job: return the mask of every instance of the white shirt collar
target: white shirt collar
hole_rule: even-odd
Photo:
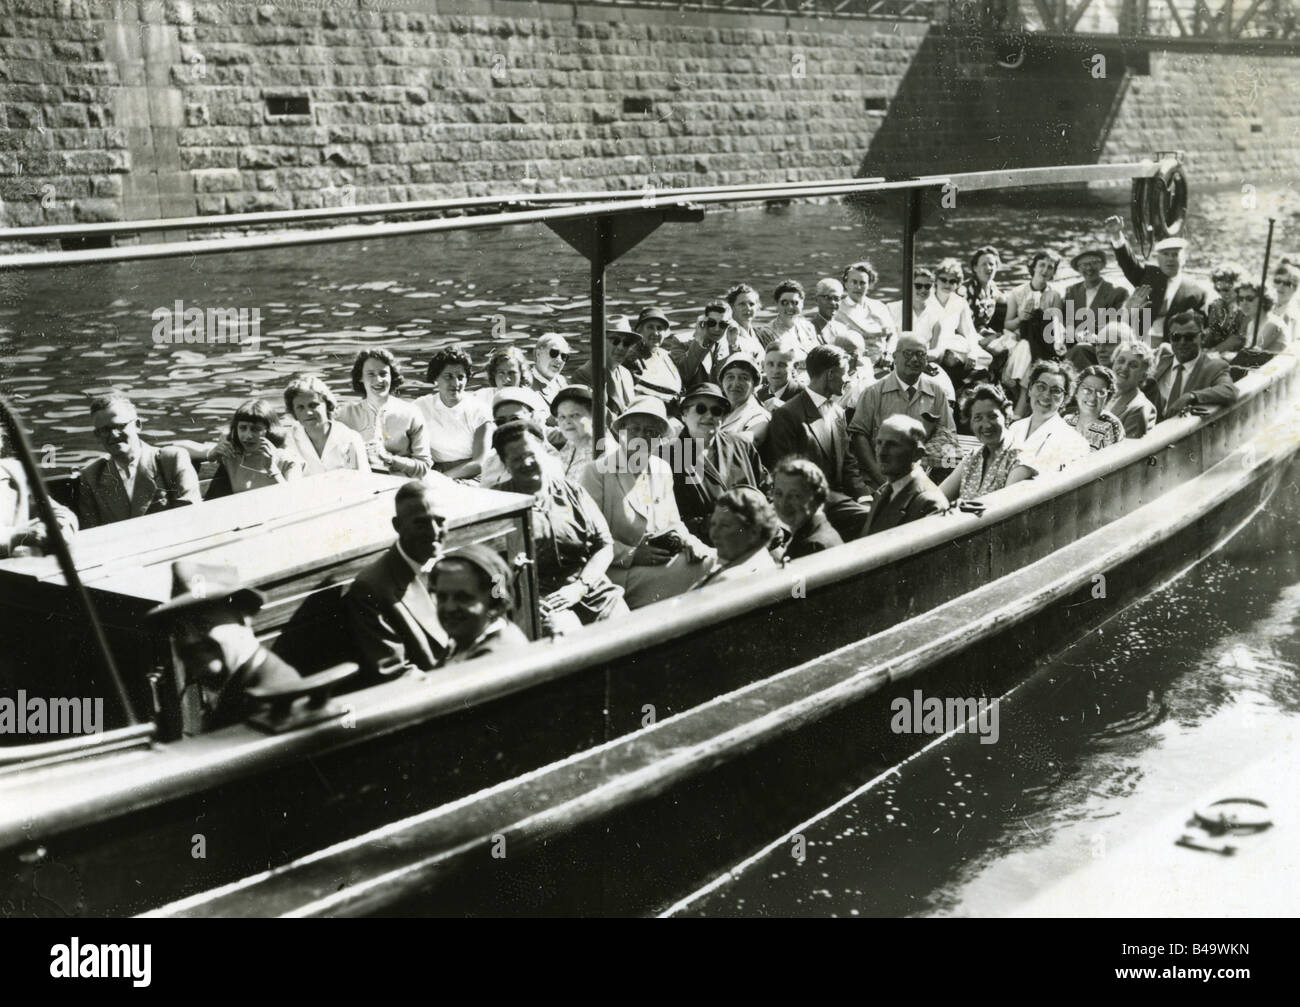
[[[436,554],[423,564],[419,563],[409,556],[403,549],[399,540],[396,544],[397,551],[413,572],[418,575],[428,573],[432,568],[436,559]]]
[[[903,476],[898,479],[892,481],[891,484],[893,491],[893,496],[897,496],[899,492],[903,489],[904,485],[910,481],[918,468],[914,465],[912,469]]]
[[[810,387],[805,387],[806,392],[817,409],[820,411],[829,400],[828,397],[819,394]]]

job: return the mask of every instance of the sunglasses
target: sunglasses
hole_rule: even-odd
[[[707,328],[719,328],[724,327],[728,324],[726,320],[711,318],[706,318],[704,325]]]
[[[1258,300],[1257,294],[1252,293],[1238,292],[1237,296],[1239,300],[1246,301],[1254,301]]]
[[[610,342],[616,345],[620,345],[626,348],[637,346],[641,341],[639,336],[625,336],[621,337],[612,333],[606,337]]]
[[[938,276],[936,281],[947,284],[956,284],[961,282],[961,278],[954,276]]]
[[[1283,278],[1277,278],[1274,280],[1275,286],[1282,286],[1291,287],[1296,285],[1294,280]]]
[[[703,403],[697,403],[692,406],[692,411],[699,416],[711,415],[716,418],[720,418],[724,416],[729,412],[729,408],[718,405],[710,405]]]
[[[933,289],[933,284],[931,283],[918,282],[914,284],[914,289],[920,291],[927,291]]]
[[[551,359],[556,359],[567,360],[571,354],[558,349],[553,348],[549,350],[549,355]]]

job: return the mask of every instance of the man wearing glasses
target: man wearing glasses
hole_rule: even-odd
[[[733,320],[730,307],[724,300],[713,300],[707,304],[702,315],[698,318],[692,338],[681,353],[674,357],[684,388],[690,388],[698,384],[712,382],[717,367],[734,354],[743,353],[752,358],[757,366],[761,366],[764,356],[764,349],[757,339],[746,335]]]
[[[636,395],[634,376],[628,365],[635,359],[642,344],[642,339],[625,316],[615,315],[607,319],[605,329],[606,346],[605,351],[606,372],[605,377],[606,403],[609,421],[621,414]],[[578,384],[594,387],[592,364],[590,360],[580,368],[575,377]]]
[[[878,487],[887,480],[875,457],[874,442],[883,421],[891,416],[903,414],[919,421],[924,413],[930,413],[937,418],[937,428],[955,432],[955,424],[948,399],[943,387],[936,379],[925,373],[928,359],[927,345],[921,338],[906,332],[899,338],[894,357],[894,370],[885,378],[868,387],[859,399],[849,429],[851,447],[863,476],[871,486]]]
[[[1127,279],[1135,288],[1128,305],[1135,311],[1133,329],[1139,336],[1148,335],[1155,346],[1164,338],[1167,318],[1192,309],[1204,312],[1209,295],[1200,284],[1182,273],[1186,240],[1170,237],[1157,242],[1153,250],[1158,265],[1141,264],[1137,261],[1126,242],[1122,219],[1113,214],[1105,221],[1117,261]]]
[[[1167,338],[1171,353],[1162,348],[1155,368],[1154,381],[1158,397],[1155,403],[1161,420],[1178,415],[1194,405],[1217,406],[1229,405],[1238,399],[1239,391],[1232,379],[1228,363],[1202,352],[1202,340],[1205,327],[1201,312],[1188,310],[1172,316],[1168,322]]]
[[[90,411],[95,435],[109,456],[91,463],[80,473],[77,507],[80,524],[83,529],[116,522],[175,507],[200,503],[199,479],[186,451],[172,447],[159,449],[141,441],[138,413],[126,395],[115,393],[92,400]]]
[[[565,366],[572,353],[572,349],[563,336],[557,333],[545,333],[538,339],[533,352],[534,365],[531,386],[533,390],[538,392],[549,404],[559,390],[568,384],[562,373]]]
[[[840,280],[828,277],[820,280],[815,287],[813,295],[817,310],[808,317],[816,332],[824,344],[831,345],[842,331],[850,331],[833,319],[843,303],[845,292]]]

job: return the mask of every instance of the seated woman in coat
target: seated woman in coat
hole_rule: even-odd
[[[711,534],[717,548],[717,558],[709,572],[697,583],[697,588],[724,582],[741,582],[754,575],[777,567],[769,549],[780,533],[780,523],[775,510],[762,493],[752,487],[739,487],[719,497],[710,520]]]
[[[722,422],[731,410],[733,404],[716,384],[701,383],[688,390],[681,401],[681,412],[684,428],[678,439],[660,445],[660,455],[671,467],[674,474],[674,490],[679,513],[689,532],[709,544],[709,524],[715,501],[729,490],[741,485],[756,486],[765,491],[770,484],[770,477],[751,441],[721,431]]]
[[[627,604],[634,609],[688,590],[702,576],[701,561],[713,558],[713,551],[687,529],[677,510],[671,466],[652,451],[669,433],[669,422],[662,400],[648,396],[634,399],[612,425],[619,442],[615,448],[585,466],[578,481],[597,503],[614,537],[614,560],[609,571],[610,580],[624,588]]]
[[[214,451],[219,466],[203,499],[209,500],[302,478],[306,470],[301,459],[285,450],[287,439],[285,429],[275,411],[259,400],[249,400],[238,407],[231,422],[227,436]]]
[[[511,477],[497,488],[533,496],[532,522],[543,623],[551,634],[569,632],[583,625],[628,613],[622,590],[606,576],[614,556],[613,539],[600,510],[585,489],[542,464],[541,457],[546,450],[542,428],[529,420],[512,420],[495,428],[491,445]]]
[[[973,500],[1036,475],[1038,471],[1023,459],[1021,449],[1012,442],[1010,431],[1011,402],[1001,388],[986,383],[975,386],[969,405],[969,420],[972,431],[981,444],[970,451],[958,466],[940,485],[940,490],[950,502],[958,499]]]

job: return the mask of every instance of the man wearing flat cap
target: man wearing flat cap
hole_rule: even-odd
[[[253,633],[249,618],[263,607],[262,594],[240,585],[234,569],[179,560],[172,567],[173,580],[172,599],[147,613],[152,623],[163,625],[170,636],[184,677],[177,687],[181,697],[181,717],[185,734],[196,734],[240,721],[247,713],[246,689],[295,684],[302,680],[296,669],[260,645]]]
[[[1109,320],[1120,320],[1119,314],[1129,295],[1129,291],[1104,279],[1101,274],[1107,263],[1107,253],[1104,247],[1094,246],[1079,252],[1071,260],[1071,265],[1081,276],[1080,281],[1066,288],[1064,300],[1064,310],[1067,333],[1073,333],[1074,341],[1090,343]],[[1114,318],[1102,316],[1102,312],[1114,313]]]
[[[513,576],[507,561],[494,550],[483,544],[470,544],[435,561],[432,581],[437,603],[437,615],[450,637],[447,655],[442,664],[458,663],[519,648],[531,642],[509,618]]]
[[[638,356],[628,364],[635,377],[635,389],[638,396],[651,395],[665,402],[675,401],[682,391],[682,381],[676,365],[664,345],[670,326],[667,316],[658,307],[647,307],[640,312],[633,326],[642,339]]]
[[[1141,309],[1135,319],[1139,323],[1132,326],[1138,336],[1149,336],[1153,346],[1164,340],[1165,319],[1192,309],[1204,312],[1209,295],[1202,286],[1182,272],[1186,242],[1183,238],[1170,237],[1156,242],[1153,249],[1157,265],[1138,263],[1124,237],[1123,221],[1117,215],[1106,219],[1107,230],[1119,264],[1126,278],[1135,288],[1127,304],[1130,309]]]

